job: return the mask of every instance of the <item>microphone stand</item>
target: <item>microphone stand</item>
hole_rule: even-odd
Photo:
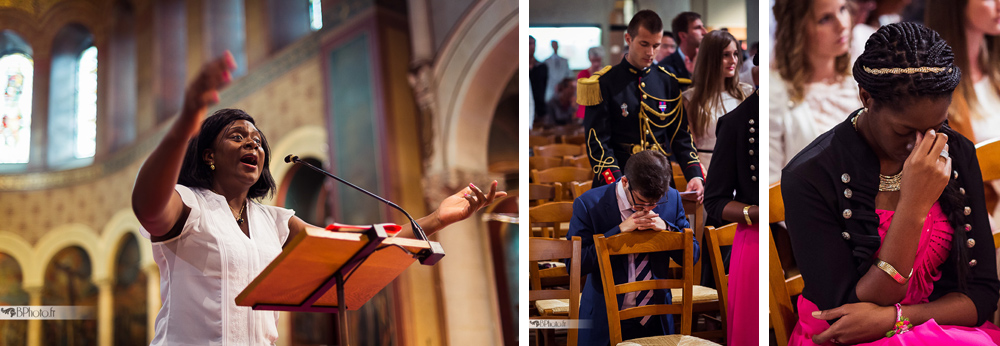
[[[408,218],[415,233],[420,240],[427,242],[430,248],[419,251],[413,256],[423,265],[433,265],[443,258],[445,254],[443,248],[439,242],[434,241],[430,241],[420,226],[410,214],[402,208],[390,201],[351,183],[337,176],[300,159],[295,155],[290,154],[285,157],[285,162],[301,164],[336,180],[382,202],[391,207],[401,212]]]

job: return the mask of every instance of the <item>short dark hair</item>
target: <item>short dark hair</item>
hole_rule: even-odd
[[[204,120],[198,135],[190,140],[182,165],[177,184],[192,187],[211,189],[214,178],[214,172],[202,159],[202,153],[206,150],[212,148],[219,133],[231,126],[233,122],[245,119],[256,126],[254,119],[243,110],[235,109],[220,109]],[[261,145],[265,153],[265,158],[261,175],[248,191],[248,198],[259,199],[271,196],[277,187],[269,169],[269,165],[271,158],[271,153],[267,139],[263,132],[259,130],[261,138]]]
[[[663,31],[663,36],[665,37],[669,37],[675,40],[676,42],[676,39],[671,31]]]
[[[634,39],[638,34],[638,30],[640,26],[651,33],[654,33],[662,31],[663,25],[659,16],[654,11],[646,9],[648,10],[642,10],[635,14],[630,21],[626,30],[629,36]]]
[[[633,192],[639,194],[644,197],[658,199],[665,195],[669,188],[672,175],[672,168],[670,162],[667,157],[658,151],[654,150],[646,150],[633,155],[627,160],[625,167],[625,173]]]
[[[961,78],[961,71],[954,63],[954,55],[950,46],[934,31],[922,25],[910,22],[903,22],[883,26],[869,38],[865,45],[865,50],[857,59],[853,69],[854,77],[862,89],[866,90],[879,105],[894,107],[915,97],[940,97],[951,96]],[[891,69],[906,69],[909,68],[933,68],[928,72],[907,73],[895,72]]]
[[[671,28],[674,33],[687,33],[690,23],[696,20],[701,19],[701,15],[695,12],[682,12],[675,17],[672,21]]]

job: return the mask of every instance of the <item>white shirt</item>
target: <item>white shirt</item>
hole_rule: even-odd
[[[742,101],[734,97],[727,92],[723,92],[721,96],[722,105],[717,105],[710,117],[708,127],[703,136],[696,136],[693,130],[691,132],[695,145],[699,150],[699,158],[706,172],[710,169],[710,164],[713,153],[707,152],[702,152],[702,150],[709,151],[713,151],[716,143],[716,131],[719,118],[736,108]],[[739,87],[745,96],[752,95],[754,87],[751,84],[739,83]],[[689,88],[682,93],[685,100],[689,101],[694,92],[694,88]]]
[[[990,83],[989,78],[984,78],[973,85],[979,105],[978,116],[972,117],[971,122],[975,138],[971,140],[977,143],[1000,137],[1000,114],[996,114],[1000,108],[1000,96]]]
[[[852,77],[846,76],[840,82],[831,84],[821,82],[806,84],[804,100],[796,104],[791,101],[788,91],[790,85],[784,81],[776,71],[772,71],[769,77],[772,82],[769,92],[769,179],[771,184],[780,181],[781,170],[797,153],[819,136],[844,120],[854,111],[862,107],[858,93],[858,85]]]
[[[209,190],[176,185],[175,190],[179,193],[184,204],[191,210],[179,236],[165,241],[152,243],[152,253],[160,272],[162,307],[157,315],[152,345],[273,345],[278,338],[277,325],[278,311],[254,311],[249,307],[235,306],[235,298],[280,252],[289,234],[288,221],[295,211],[251,202],[245,210],[250,234],[249,239],[240,229],[224,197]],[[149,239],[150,235],[145,229],[140,229],[143,236]]]
[[[616,195],[622,222],[635,212],[625,193],[623,184],[619,181],[616,187]],[[635,263],[636,254],[628,254],[628,282],[634,282],[636,275],[636,268],[639,263]],[[623,302],[621,309],[631,308],[636,306],[635,302],[638,292],[629,292],[624,294]]]
[[[568,60],[557,55],[554,54],[544,61],[544,64],[548,66],[548,80],[546,86],[545,101],[547,102],[553,98],[555,91],[555,89],[559,82],[567,78],[575,79],[575,77],[570,69],[568,65]]]

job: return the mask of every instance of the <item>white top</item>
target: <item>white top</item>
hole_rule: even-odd
[[[784,81],[776,71],[772,71],[769,77],[772,82],[769,92],[769,162],[770,184],[780,181],[781,170],[795,155],[821,134],[828,131],[844,120],[853,112],[862,107],[858,93],[857,83],[852,77],[848,76],[838,83],[830,84],[819,82],[805,85],[805,96],[802,102],[796,104],[790,101],[788,90],[790,84]]]
[[[554,54],[544,61],[544,64],[548,66],[548,80],[546,86],[545,102],[547,102],[554,97],[555,90],[558,83],[567,78],[576,79],[568,65],[568,60],[560,56]]]
[[[849,49],[851,66],[855,62],[858,57],[864,52],[865,46],[870,36],[876,32],[878,28],[874,28],[866,24],[857,24],[852,30],[852,41]]]
[[[617,202],[620,212],[622,222],[635,212],[625,193],[623,185],[620,179],[616,187],[616,196]],[[635,282],[637,262],[635,263],[636,255],[634,254],[628,254],[628,282]],[[623,303],[621,309],[625,309],[635,307],[637,303],[635,303],[638,292],[629,292],[624,294]]]
[[[240,229],[224,197],[209,190],[176,185],[175,190],[179,193],[184,204],[192,209],[179,236],[165,241],[152,243],[153,258],[159,267],[162,305],[155,322],[155,334],[151,345],[273,345],[278,338],[277,325],[278,311],[254,311],[249,307],[235,306],[235,298],[280,252],[289,234],[288,221],[295,211],[251,202],[247,205],[246,214],[250,235],[249,239]],[[143,236],[149,239],[150,235],[145,229],[140,229]]]
[[[1000,138],[1000,114],[996,114],[997,110],[1000,110],[1000,96],[990,83],[989,78],[984,78],[973,85],[979,105],[979,116],[973,117],[971,124],[974,130],[974,142],[978,143],[995,138]]]
[[[706,172],[710,169],[710,164],[712,153],[703,151],[710,151],[714,150],[716,139],[716,131],[718,119],[729,112],[735,109],[742,101],[732,96],[728,92],[723,92],[721,96],[722,107],[716,106],[711,116],[707,130],[702,136],[696,136],[692,130],[692,137],[695,143],[695,147],[699,150],[699,158]],[[747,96],[752,95],[754,87],[750,84],[740,82],[739,86],[744,95]],[[690,101],[691,96],[695,88],[689,88],[682,93],[685,100]]]

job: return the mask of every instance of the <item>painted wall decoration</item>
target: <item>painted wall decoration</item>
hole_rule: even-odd
[[[91,260],[82,248],[76,246],[72,246],[59,251],[51,260],[46,267],[42,292],[42,305],[94,306],[96,310],[98,296],[98,290],[92,281],[92,267]],[[97,344],[97,319],[87,320],[42,320],[42,345],[92,345]]]
[[[0,253],[0,306],[7,306],[28,305],[30,301],[28,293],[24,291],[22,286],[23,280],[23,273],[19,264],[15,259],[8,255]],[[0,320],[0,346],[17,345],[23,345],[27,343],[27,321],[23,320]]]
[[[130,234],[124,236],[116,258],[115,269],[114,302],[114,345],[139,345],[147,343],[147,278],[140,265],[139,245],[134,235]]]

